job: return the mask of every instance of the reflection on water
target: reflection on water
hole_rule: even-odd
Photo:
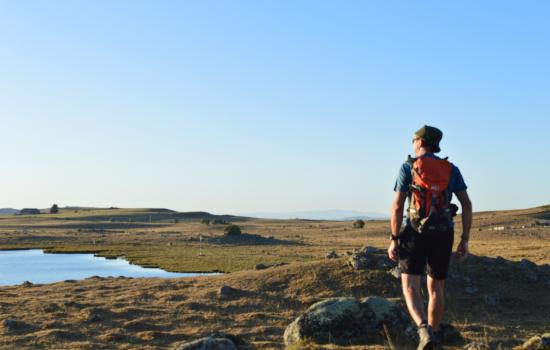
[[[131,277],[159,277],[163,278],[190,277],[211,274],[195,273],[176,273],[168,272],[158,268],[146,268],[131,264],[122,258],[112,259],[96,257],[92,254],[45,254],[42,250],[33,249],[31,250],[18,250],[0,251],[0,285],[15,285],[27,281],[34,283],[51,283],[70,279],[75,280],[82,279],[93,276],[105,277],[110,276],[116,277],[120,276]]]

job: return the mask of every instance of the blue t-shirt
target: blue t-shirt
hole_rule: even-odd
[[[409,191],[409,187],[412,182],[411,165],[409,162],[405,162],[400,168],[394,187],[394,191],[407,192]],[[455,194],[467,189],[466,185],[459,169],[455,165],[451,163],[452,165],[451,175],[449,183],[447,190],[450,195],[450,201],[452,198],[452,194],[455,193]],[[441,158],[431,153],[428,153],[420,157],[431,157],[441,159]],[[407,214],[406,224],[410,226],[410,221]]]

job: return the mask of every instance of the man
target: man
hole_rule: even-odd
[[[394,190],[396,192],[391,214],[391,243],[388,249],[389,258],[399,262],[401,273],[403,294],[410,314],[417,326],[420,340],[418,350],[434,349],[438,344],[436,335],[444,313],[444,283],[447,276],[454,238],[454,226],[451,218],[456,212],[457,207],[450,203],[453,193],[457,196],[462,208],[462,218],[463,230],[457,249],[457,257],[460,262],[464,261],[469,254],[468,243],[472,219],[472,207],[463,178],[458,168],[444,159],[437,157],[434,153],[440,152],[439,144],[442,138],[442,132],[437,128],[425,125],[415,133],[412,143],[416,158],[411,158],[401,166]],[[427,285],[429,298],[427,318],[420,292],[421,275],[425,274],[427,264]],[[404,229],[400,231],[403,218],[403,211],[406,198],[409,198],[409,211]]]

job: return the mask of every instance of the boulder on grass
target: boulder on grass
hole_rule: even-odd
[[[284,341],[287,346],[304,342],[313,342],[319,344],[333,343],[338,344],[367,344],[380,341],[384,338],[384,325],[391,331],[396,333],[404,330],[410,323],[407,314],[402,306],[381,297],[373,296],[360,301],[354,298],[332,298],[318,302],[309,307],[306,312],[291,323],[286,329],[284,335]]]
[[[238,348],[233,340],[225,336],[221,335],[214,335],[212,336],[204,337],[187,343],[181,344],[175,347],[174,350],[238,350]]]
[[[514,350],[550,350],[550,333],[546,333],[541,336],[535,336],[527,340],[526,342],[519,346],[514,348]]]
[[[226,285],[222,285],[218,290],[217,293],[220,298],[231,298],[240,296],[241,293],[242,295],[242,291],[238,289]]]

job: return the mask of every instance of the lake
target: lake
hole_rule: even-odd
[[[77,280],[95,276],[106,277],[111,276],[116,277],[120,276],[129,277],[157,277],[166,278],[191,277],[205,275],[214,275],[218,273],[178,273],[168,272],[159,268],[145,268],[137,265],[133,265],[121,258],[113,259],[108,259],[101,257],[97,257],[92,254],[47,254],[38,248],[29,250],[14,250],[0,251],[0,286],[20,284],[26,280],[36,284],[49,283],[67,280]]]

